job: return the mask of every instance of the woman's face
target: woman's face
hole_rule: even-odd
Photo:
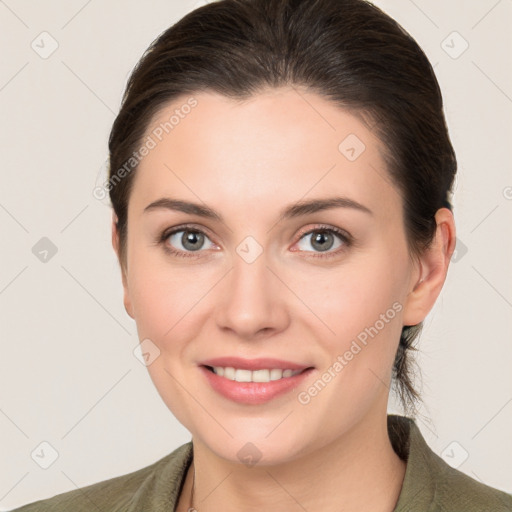
[[[408,308],[408,296],[418,279],[418,269],[408,255],[400,195],[389,179],[376,135],[356,118],[316,94],[287,88],[263,92],[242,103],[206,92],[175,101],[156,116],[146,134],[148,151],[139,164],[129,199],[125,307],[136,323],[143,350],[148,352],[148,371],[164,402],[196,440],[224,459],[239,462],[249,456],[269,464],[284,462],[326,446],[358,425],[374,423],[385,416],[393,361]],[[252,369],[309,368],[304,374],[263,383],[239,382],[214,374],[203,366],[212,358],[243,358]],[[279,371],[237,372],[235,379],[280,377]],[[164,198],[181,202],[182,208],[149,205]],[[287,363],[255,365],[253,359],[274,358]],[[318,208],[314,201],[337,200],[330,207]],[[243,366],[242,362],[221,361],[219,366]]]

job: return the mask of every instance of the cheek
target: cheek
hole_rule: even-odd
[[[325,429],[332,428],[333,433],[339,429],[340,416],[351,410],[356,418],[355,411],[365,411],[377,397],[388,394],[393,364],[402,328],[403,294],[404,284],[407,274],[404,261],[398,260],[391,252],[379,251],[379,254],[366,255],[355,263],[318,277],[314,286],[310,280],[303,282],[303,295],[308,298],[308,304],[315,304],[315,326],[320,318],[329,329],[324,326],[322,332],[326,332],[327,336],[315,336],[325,355],[319,375],[319,382],[304,390],[303,400],[310,399],[319,410],[335,407],[337,412],[326,422]],[[310,330],[315,332],[312,320]]]
[[[183,361],[189,361],[188,352],[190,348],[190,340],[199,336],[201,327],[207,316],[204,307],[205,301],[201,300],[205,293],[205,284],[193,279],[193,272],[162,267],[157,265],[133,265],[129,284],[132,302],[134,306],[138,336],[141,341],[148,339],[157,347],[156,357],[147,367],[151,380],[164,402],[178,420],[187,428],[192,428],[194,423],[190,411],[190,397],[187,390],[196,395],[197,391],[187,384],[185,389],[183,383],[187,381],[186,374],[187,369],[183,365]]]
[[[352,339],[365,329],[377,323],[382,315],[391,320],[399,319],[403,300],[403,283],[406,276],[397,276],[390,261],[379,257],[359,262],[355,265],[340,268],[320,278],[313,284],[309,280],[304,282],[302,295],[308,298],[308,304],[312,304],[314,312],[329,328],[334,339],[341,340]]]
[[[166,346],[168,340],[175,339],[175,333],[183,329],[189,318],[194,316],[196,306],[200,301],[204,291],[205,284],[195,277],[193,268],[188,269],[171,267],[165,259],[155,251],[155,256],[151,252],[133,249],[128,282],[130,298],[134,311],[139,337],[141,339],[149,338],[157,344],[161,350],[168,350],[172,345]]]

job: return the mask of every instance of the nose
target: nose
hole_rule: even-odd
[[[216,317],[216,322],[219,328],[224,331],[232,331],[239,339],[252,340],[270,336],[285,329],[289,324],[290,319],[287,304],[287,289],[280,279],[276,275],[276,271],[270,268],[268,259],[264,251],[255,261],[249,263],[237,254],[234,255],[232,268],[223,280],[219,295],[221,299],[217,302]]]

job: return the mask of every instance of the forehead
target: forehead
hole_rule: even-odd
[[[257,208],[262,199],[279,203],[296,201],[304,197],[340,193],[362,203],[371,202],[376,206],[391,199],[397,200],[398,191],[389,179],[382,153],[384,148],[377,136],[359,118],[317,94],[290,87],[265,91],[243,101],[231,99],[212,92],[204,92],[178,98],[160,110],[152,120],[146,132],[146,140],[151,139],[155,145],[139,163],[132,192],[137,209],[143,208],[147,202],[166,195],[185,197],[192,200],[204,200],[210,203]]]

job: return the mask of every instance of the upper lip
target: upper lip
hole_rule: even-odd
[[[273,358],[267,358],[247,359],[236,357],[222,357],[205,360],[199,363],[204,366],[219,367],[232,367],[238,369],[252,370],[271,369],[281,369],[302,370],[310,367],[310,366]]]

